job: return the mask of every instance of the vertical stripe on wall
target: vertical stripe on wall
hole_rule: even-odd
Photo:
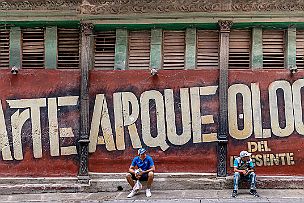
[[[251,68],[254,69],[259,69],[263,67],[263,49],[262,28],[253,28],[252,31],[252,39],[251,56]]]
[[[153,68],[157,69],[161,69],[162,65],[162,29],[152,29],[151,32],[151,42],[150,59],[150,67]]]
[[[115,55],[115,62],[114,69],[117,70],[125,70],[127,67],[127,63],[126,65],[127,59],[128,41],[128,31],[125,29],[117,29],[116,32],[116,36]]]
[[[186,42],[185,59],[185,69],[195,69],[196,65],[196,28],[190,28],[186,29]]]
[[[57,46],[57,27],[55,26],[53,27],[46,27],[45,38],[45,67],[48,69],[56,69],[57,67],[57,51],[58,53]]]
[[[296,67],[296,28],[288,28],[286,35],[285,52],[285,68],[289,68],[288,69]]]
[[[16,66],[14,67],[20,68],[22,64],[21,63],[22,59],[21,56],[22,52],[21,41],[21,28],[19,27],[12,27],[10,31],[10,51],[9,62],[9,66],[11,67]]]

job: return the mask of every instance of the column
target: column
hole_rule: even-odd
[[[88,155],[89,133],[89,90],[88,85],[89,81],[89,69],[92,68],[88,66],[93,63],[89,63],[92,59],[92,54],[91,56],[93,46],[91,38],[92,36],[93,24],[87,23],[81,23],[81,56],[80,60],[81,70],[81,79],[80,102],[80,138],[78,142],[79,144],[79,151],[78,149],[80,163],[79,166],[78,177],[78,181],[82,183],[88,183],[89,179],[88,172]]]
[[[219,99],[220,105],[219,120],[218,143],[217,151],[218,159],[217,172],[217,176],[221,177],[225,177],[227,174],[227,145],[228,139],[227,141],[228,131],[228,98],[227,94],[228,92],[228,75],[229,53],[229,41],[230,29],[232,25],[232,21],[224,21],[220,20],[218,23],[220,29],[219,40],[220,45],[219,52],[219,69],[220,73],[219,78]]]

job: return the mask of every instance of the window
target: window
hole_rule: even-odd
[[[58,68],[79,68],[79,45],[80,41],[79,30],[77,29],[70,29],[58,28],[58,37],[57,35],[58,41]]]
[[[304,68],[304,30],[297,30],[296,35],[296,66],[299,68]]]
[[[109,31],[105,32],[96,32],[95,41],[95,63],[94,67],[98,69],[108,70],[112,70],[114,69],[115,55],[116,32],[114,31]]]
[[[184,69],[185,49],[185,31],[164,31],[163,38],[163,69]]]
[[[42,28],[25,28],[27,29],[22,29],[22,68],[44,68],[44,29]]]
[[[10,34],[9,29],[0,29],[0,68],[8,68],[9,66],[9,52]]]
[[[218,31],[208,30],[198,30],[197,33],[197,68],[199,69],[212,68],[218,68],[219,48],[219,36]]]
[[[250,48],[251,40],[250,31],[248,30],[231,30],[230,34],[229,45],[229,68],[234,69],[239,69],[237,68],[244,69],[248,69],[250,65]]]
[[[150,63],[150,43],[151,39],[150,35],[150,31],[130,31],[129,34],[129,55],[128,59],[129,59],[128,63],[129,69],[149,69]]]
[[[284,31],[282,30],[263,30],[263,68],[284,68]]]

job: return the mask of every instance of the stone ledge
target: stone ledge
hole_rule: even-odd
[[[58,177],[54,178],[46,177],[35,178],[31,177],[22,177],[18,178],[12,177],[0,178],[0,194],[51,193],[60,192],[64,193],[89,192],[89,193],[100,192],[130,191],[130,187],[125,179],[125,173],[90,173],[89,175],[91,179],[89,184],[79,184],[77,177]],[[216,174],[196,173],[155,173],[155,180],[153,184],[153,190],[213,190],[232,189],[233,183],[233,177],[229,176],[224,178],[220,178],[216,177]],[[304,176],[257,176],[257,187],[260,189],[304,189]],[[248,184],[241,184],[239,188],[248,188]],[[143,182],[144,188],[146,183]]]

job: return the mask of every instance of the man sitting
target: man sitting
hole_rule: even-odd
[[[131,193],[126,197],[130,198],[132,197],[141,189],[141,185],[139,181],[147,181],[147,185],[146,194],[147,197],[151,197],[151,193],[150,189],[153,181],[155,168],[154,163],[152,157],[146,154],[146,148],[142,148],[138,150],[138,156],[135,157],[132,162],[128,172],[126,176],[126,178],[129,184],[132,188],[132,189]],[[134,181],[134,180],[136,180],[136,186]]]
[[[248,151],[241,151],[240,153],[240,157],[237,157],[234,161],[234,186],[233,190],[232,197],[237,197],[238,186],[240,179],[244,179],[248,181],[250,184],[250,194],[254,195],[255,197],[259,197],[259,196],[256,190],[256,176],[255,172],[254,165],[250,157],[251,153],[246,152]]]

